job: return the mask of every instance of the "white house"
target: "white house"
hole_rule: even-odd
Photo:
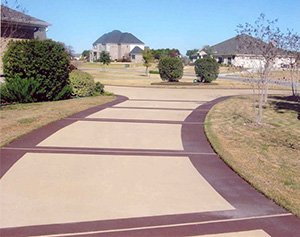
[[[247,43],[257,41],[259,40],[247,35],[239,35],[234,37],[212,46],[209,48],[211,56],[213,57],[220,63],[228,65],[232,65],[238,67],[257,69],[261,68],[264,63],[264,59],[259,51],[259,48],[251,47],[247,47]],[[280,68],[284,66],[289,64],[291,59],[286,55],[284,50],[279,50],[280,54],[275,58],[274,68]],[[195,55],[195,58],[202,58],[208,56],[204,49],[198,51],[197,55]],[[254,46],[258,44],[253,43]],[[259,43],[266,44],[261,42]]]

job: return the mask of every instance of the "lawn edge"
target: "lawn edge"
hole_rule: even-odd
[[[225,148],[221,145],[216,134],[212,132],[211,126],[211,122],[209,121],[209,117],[213,112],[214,107],[221,103],[225,103],[224,102],[234,98],[240,97],[240,95],[236,95],[234,96],[230,96],[219,102],[218,102],[211,107],[205,117],[204,124],[204,132],[207,139],[207,140],[214,151],[223,162],[234,172],[246,182],[250,185],[256,190],[267,198],[286,210],[290,212],[299,218],[300,216],[300,215],[293,210],[287,207],[279,201],[278,201],[271,195],[270,195],[259,188],[258,188],[256,184],[246,178],[244,174],[237,169],[235,167],[230,161],[230,154],[225,155],[228,153]]]

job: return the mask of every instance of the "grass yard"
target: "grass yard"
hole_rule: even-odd
[[[205,130],[210,141],[216,151],[227,164],[257,189],[276,202],[300,217],[300,120],[300,102],[290,101],[285,97],[271,97],[268,106],[265,108],[263,120],[265,124],[261,127],[253,125],[253,109],[250,97],[237,97],[231,98],[214,106],[207,116],[205,124]]]
[[[3,146],[8,143],[22,135],[45,125],[49,123],[63,118],[83,110],[112,101],[116,97],[112,96],[97,96],[93,97],[90,97],[75,99],[51,102],[46,102],[23,104],[18,104],[3,106],[1,106],[0,111],[0,130],[1,134],[0,139],[0,146]]]
[[[96,68],[100,68],[117,69],[123,69],[128,67],[130,68],[143,67],[143,64],[141,63],[120,62],[113,62],[108,65],[103,65],[102,63],[98,62],[87,62],[77,61],[73,61],[73,64],[78,67],[87,68],[92,68],[90,69]]]
[[[276,71],[271,71],[270,74],[269,78],[272,80],[277,80],[281,81],[290,82],[291,75],[290,71],[284,70],[278,70]],[[235,75],[247,78],[259,78],[260,76],[260,75],[256,73],[257,74],[250,73],[245,71]],[[300,72],[295,73],[293,74],[294,80],[300,82]]]
[[[222,66],[222,64],[219,68],[219,73],[229,73],[240,72],[243,70],[241,69],[236,67]],[[195,73],[194,68],[194,66],[185,66],[184,68],[184,72],[187,73],[193,73],[193,74]]]
[[[189,86],[188,84],[192,83],[196,77],[194,74],[194,66],[188,66],[184,67],[184,74],[182,79],[179,81],[184,83],[180,85],[165,85],[158,74],[150,74],[148,78],[145,73],[145,67],[141,66],[137,66],[134,68],[117,68],[118,63],[114,66],[110,65],[106,68],[99,67],[99,64],[95,63],[84,63],[78,68],[92,75],[95,79],[95,81],[100,81],[103,85],[124,86],[130,86],[153,87],[165,87],[180,88],[185,87],[202,88],[209,89],[207,88],[224,89],[252,89],[252,85],[250,83],[232,80],[224,79],[218,79],[210,84],[205,84],[201,83],[196,86],[194,85]],[[277,85],[270,85],[270,89],[288,89]],[[155,64],[148,70],[157,70],[156,65]],[[227,70],[230,66],[225,68]]]

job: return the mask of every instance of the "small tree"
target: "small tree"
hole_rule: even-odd
[[[90,56],[90,50],[84,50],[81,55],[82,58],[86,60],[89,60]]]
[[[210,57],[206,57],[206,58],[196,60],[194,69],[196,74],[199,79],[200,82],[204,82],[209,83],[217,79],[219,71],[219,65],[216,61],[216,60]]]
[[[198,49],[194,49],[190,50],[187,50],[186,55],[187,56],[188,56],[191,61],[193,58],[192,56],[196,54],[198,51]]]
[[[300,82],[300,36],[296,33],[291,32],[293,31],[288,30],[288,32],[285,37],[284,47],[286,50],[287,56],[289,61],[289,65],[288,69],[290,73],[290,77],[292,93],[293,96],[299,96],[298,88],[297,86]]]
[[[150,49],[146,48],[145,48],[142,55],[143,56],[144,64],[142,64],[146,67],[146,71],[145,72],[148,77],[149,75],[149,70],[148,70],[152,63],[154,59],[154,58]]]
[[[162,80],[172,82],[176,82],[183,77],[183,65],[181,59],[176,57],[172,57],[168,56],[168,57],[161,58],[158,65],[159,71],[160,76]]]
[[[100,53],[100,56],[99,61],[103,63],[103,65],[109,65],[111,62],[111,58],[109,52],[103,51]]]
[[[239,35],[239,40],[243,41],[242,47],[244,51],[249,51],[259,59],[260,61],[257,72],[253,71],[251,72],[255,73],[259,73],[260,77],[258,83],[258,108],[256,116],[256,123],[260,124],[262,123],[263,109],[263,105],[267,102],[268,96],[269,76],[274,64],[277,57],[285,54],[286,53],[282,50],[283,44],[284,35],[276,25],[278,21],[277,19],[271,20],[266,19],[264,14],[260,14],[259,18],[253,23],[255,24],[246,23],[243,25],[241,24],[237,26],[237,32]]]

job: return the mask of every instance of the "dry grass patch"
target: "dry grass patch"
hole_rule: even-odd
[[[45,125],[51,122],[58,120],[94,106],[106,103],[113,100],[116,97],[112,96],[94,96],[96,97],[91,97],[67,100],[62,101],[48,102],[35,103],[25,104],[16,104],[12,105],[2,106],[0,110],[1,113],[0,118],[0,129],[1,133],[0,140],[0,146],[3,146],[8,143],[22,135]]]
[[[256,126],[252,123],[253,119],[253,109],[250,97],[235,97],[218,104],[210,111],[206,119],[205,128],[208,137],[214,148],[224,161],[252,185],[274,201],[291,211],[300,217],[300,142],[300,106],[299,102],[291,101],[284,97],[275,97],[271,98],[268,105],[265,109],[263,121],[266,123],[262,126]]]
[[[241,68],[230,66],[222,66],[222,64],[219,68],[219,73],[228,73],[241,72],[242,70]],[[184,67],[184,72],[187,73],[191,74],[195,74],[194,66],[191,66],[189,65]]]
[[[269,78],[272,80],[284,81],[285,82],[290,82],[291,80],[290,81],[291,76],[291,72],[286,70],[276,70],[278,71],[274,71],[270,72]],[[238,74],[235,74],[241,77],[248,78],[253,78],[258,79],[260,78],[260,74],[256,73],[250,73],[245,71]],[[293,74],[295,81],[296,81],[300,82],[300,73],[295,73]]]
[[[145,71],[145,67],[129,68],[90,68],[82,67],[82,70],[92,75],[95,79],[95,81],[100,81],[103,85],[122,86],[130,86],[153,87],[167,87],[169,86],[173,88],[183,87],[183,85],[165,85],[161,79],[159,74],[151,74],[148,76],[146,76]],[[198,88],[202,88],[206,89],[210,88],[223,89],[252,89],[253,86],[249,83],[235,80],[222,79],[218,78],[217,80],[212,83],[201,83],[196,86],[192,85],[189,87]],[[184,87],[188,87],[193,81],[197,77],[188,72],[191,70],[195,70],[190,66],[184,67],[184,73],[183,78],[179,81],[185,84]],[[270,85],[270,89],[287,89],[283,87],[276,85]],[[154,64],[151,70],[156,70]],[[91,64],[94,65],[95,63]]]

